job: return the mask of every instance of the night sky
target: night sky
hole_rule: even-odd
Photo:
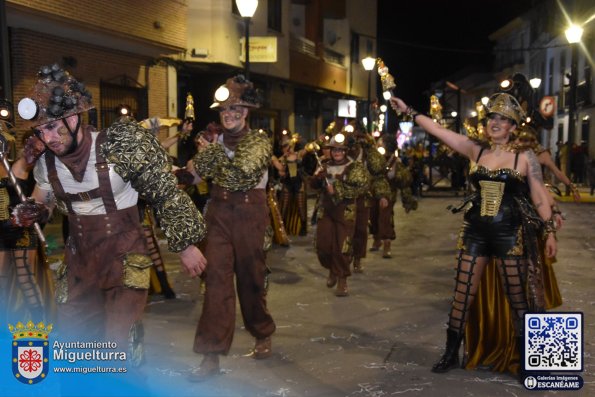
[[[400,96],[408,103],[420,110],[427,110],[429,105],[422,92],[429,90],[431,83],[442,79],[468,66],[483,66],[489,72],[492,59],[491,51],[493,44],[487,37],[539,1],[533,0],[404,0],[378,0],[378,56],[384,60],[397,85],[395,93]]]

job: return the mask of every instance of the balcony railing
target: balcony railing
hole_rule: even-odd
[[[314,42],[302,37],[292,35],[290,41],[290,49],[310,56],[316,57],[316,45]]]
[[[345,67],[345,55],[332,49],[324,47],[322,43],[317,44],[314,42],[303,37],[292,35],[290,41],[290,49],[297,52],[314,57],[321,57],[325,62]]]
[[[324,56],[323,56],[325,61],[331,63],[336,64],[340,66],[344,66],[345,64],[345,56],[342,54],[338,52],[328,48],[324,48]]]

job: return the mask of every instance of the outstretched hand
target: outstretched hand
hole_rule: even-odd
[[[393,96],[389,99],[391,107],[398,113],[403,113],[407,111],[408,107],[406,103],[401,99]]]

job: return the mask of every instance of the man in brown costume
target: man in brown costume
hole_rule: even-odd
[[[351,276],[350,266],[353,256],[353,241],[355,229],[356,209],[355,199],[368,187],[368,174],[363,165],[360,161],[355,161],[347,156],[346,136],[343,131],[334,135],[327,145],[331,150],[330,159],[317,170],[311,181],[312,188],[321,190],[319,217],[317,222],[316,245],[316,252],[321,266],[329,270],[326,287],[331,288],[337,285],[335,295],[341,297],[348,296],[347,277]]]
[[[122,351],[135,336],[134,324],[140,320],[146,302],[151,263],[136,206],[139,192],[155,211],[166,236],[171,251],[178,252],[184,269],[192,276],[198,276],[206,267],[206,259],[194,244],[201,240],[206,232],[204,222],[189,197],[176,187],[175,177],[169,171],[169,158],[153,134],[132,121],[117,122],[104,131],[98,132],[92,127],[81,123],[83,113],[93,108],[90,91],[58,65],[41,67],[29,97],[21,100],[18,107],[19,113],[36,135],[26,143],[25,154],[29,162],[35,162],[34,175],[37,183],[30,200],[17,206],[13,213],[13,223],[24,226],[46,219],[56,203],[61,212],[68,215],[70,235],[65,244],[65,268],[60,269],[57,291],[59,321],[58,330],[65,339],[114,341]]]
[[[266,192],[269,165],[272,154],[272,146],[265,132],[250,130],[247,123],[249,108],[259,107],[259,98],[251,83],[242,74],[228,80],[215,91],[214,103],[210,107],[219,111],[223,132],[211,144],[201,137],[199,151],[187,168],[201,178],[212,180],[211,195],[206,214],[208,230],[205,254],[209,262],[209,269],[206,275],[206,290],[202,313],[197,328],[193,350],[204,355],[200,368],[192,374],[191,381],[201,381],[219,372],[219,356],[228,354],[235,330],[236,304],[234,285],[234,273],[237,292],[245,328],[256,340],[252,356],[258,360],[271,356],[271,336],[275,330],[275,324],[267,309],[265,283],[266,269],[264,249],[265,230],[269,222]]]

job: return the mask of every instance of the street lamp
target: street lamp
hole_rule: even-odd
[[[250,21],[254,14],[258,5],[258,0],[235,0],[236,5],[241,16],[243,17],[245,25],[245,54],[244,71],[245,77],[249,80],[250,67],[249,52],[249,29]]]
[[[539,105],[539,101],[536,99],[537,89],[540,87],[542,79],[535,77],[531,79],[530,78],[529,83],[533,90],[532,91],[532,101],[533,105],[531,106],[532,110],[531,116],[536,112]],[[531,118],[532,117],[527,117],[527,123],[530,123],[531,119]]]
[[[367,119],[368,121],[367,126],[368,132],[371,132],[372,126],[370,110],[371,106],[371,79],[372,71],[376,63],[376,59],[372,57],[368,56],[361,61],[364,68],[368,73],[368,88],[367,111]]]
[[[529,82],[531,86],[533,89],[537,89],[539,88],[541,83],[541,79],[536,77],[531,79],[530,78]]]
[[[567,171],[568,175],[571,175],[571,168],[572,146],[575,140],[576,116],[576,95],[577,85],[578,63],[578,44],[580,43],[583,30],[580,26],[573,24],[565,30],[565,33],[567,40],[571,47],[571,68],[569,82],[569,93],[568,116],[568,136],[567,159]],[[567,187],[566,192],[568,196],[570,193],[570,187]]]

